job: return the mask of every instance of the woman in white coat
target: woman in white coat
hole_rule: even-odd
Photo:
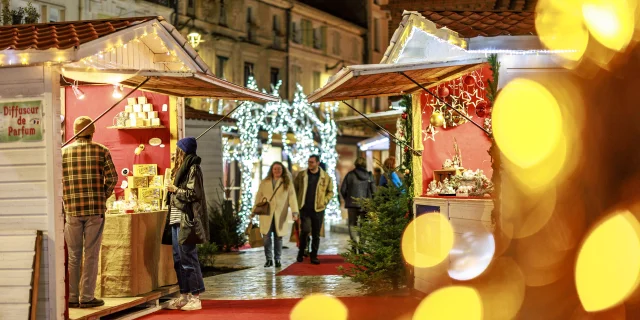
[[[290,207],[295,222],[299,217],[299,212],[296,194],[289,173],[281,162],[274,162],[271,166],[268,175],[261,183],[255,198],[255,203],[259,204],[263,199],[270,200],[270,215],[259,215],[260,231],[264,236],[264,247],[266,259],[265,267],[273,267],[275,258],[275,267],[280,269],[281,265],[282,239],[285,229],[285,225]],[[275,247],[275,257],[274,256],[274,245]]]

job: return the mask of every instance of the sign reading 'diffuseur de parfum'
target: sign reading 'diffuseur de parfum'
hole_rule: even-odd
[[[24,101],[0,101],[0,143],[4,143],[20,141],[43,141],[42,128],[42,100],[26,100]]]

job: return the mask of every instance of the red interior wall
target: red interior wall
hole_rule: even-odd
[[[114,117],[123,110],[127,103],[126,99],[95,123],[96,129],[93,140],[104,145],[109,148],[115,165],[120,177],[115,191],[118,197],[123,196],[124,192],[120,187],[122,181],[127,179],[121,173],[123,168],[132,169],[133,164],[158,164],[158,174],[164,174],[165,169],[170,167],[170,111],[162,112],[162,104],[169,104],[169,96],[161,94],[152,93],[138,90],[128,97],[145,96],[154,107],[154,111],[158,111],[158,117],[166,128],[129,130],[108,129],[107,127],[112,126]],[[67,140],[73,136],[73,124],[75,119],[80,116],[88,116],[95,120],[103,112],[114,104],[118,99],[112,97],[113,86],[79,86],[85,94],[85,99],[77,100],[70,86],[65,88],[65,134]],[[158,146],[154,147],[149,145],[149,140],[155,137],[160,138],[165,145],[164,149]],[[145,144],[145,150],[139,155],[135,155],[134,150],[141,144]],[[124,95],[133,89],[124,88]]]
[[[423,135],[423,146],[424,146],[422,167],[423,169],[423,194],[426,194],[429,184],[433,178],[433,170],[442,169],[443,162],[447,159],[452,159],[455,153],[454,148],[454,138],[456,139],[462,156],[462,165],[466,169],[475,171],[477,169],[483,170],[484,174],[489,178],[492,176],[491,159],[488,153],[491,143],[485,132],[481,130],[471,123],[466,123],[456,127],[450,127],[446,129],[442,127],[436,128],[435,141],[431,140],[424,141]],[[430,104],[432,99],[428,94],[423,93],[420,98],[422,109],[422,130],[428,129],[430,123],[430,119],[433,109]],[[474,107],[470,107],[467,112],[474,117],[471,119],[483,127],[484,119],[476,116]],[[485,82],[491,76],[491,72],[488,68],[484,68],[481,72]],[[486,100],[484,93],[478,95]]]

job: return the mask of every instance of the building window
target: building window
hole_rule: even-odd
[[[279,16],[275,15],[273,15],[272,19],[272,23],[273,43],[273,47],[279,49],[281,46],[281,40],[282,36],[281,32],[280,21]]]
[[[253,19],[252,11],[252,7],[247,7],[247,14],[246,18],[247,28],[247,36],[248,40],[253,41],[256,34],[255,25]]]
[[[382,107],[381,106],[381,99],[380,97],[376,97],[375,99],[374,97],[374,112],[378,112],[381,111]]]
[[[219,24],[224,26],[228,25],[227,24],[226,10],[224,0],[220,0],[220,4],[219,9],[220,9],[219,14]]]
[[[296,89],[297,84],[301,84],[302,69],[300,66],[294,65],[292,69],[293,69],[293,78],[294,92]]]
[[[41,18],[41,22],[46,23],[60,22],[65,20],[65,10],[60,7],[55,6],[51,5],[42,5],[40,9]]]
[[[270,73],[270,81],[271,85],[275,90],[275,88],[280,80],[279,75],[279,69],[277,68],[271,68]]]
[[[374,30],[373,35],[374,49],[376,52],[380,52],[380,20],[376,18],[374,18]]]
[[[248,86],[249,80],[249,78],[253,76],[253,72],[254,64],[249,62],[245,62],[244,65],[244,80],[245,86]]]
[[[187,15],[191,16],[195,16],[196,2],[196,0],[188,0],[187,3]]]
[[[272,20],[272,31],[273,29],[274,33],[279,34],[280,32],[280,25],[279,16],[275,15],[273,15]]]
[[[360,57],[359,42],[357,38],[353,38],[352,41],[352,59],[358,61],[360,61]]]
[[[313,31],[312,22],[309,20],[305,19],[301,20],[302,33],[303,41],[302,41],[305,46],[312,47],[314,39],[313,38]]]
[[[166,7],[173,8],[176,0],[147,0],[145,1],[150,2],[161,5]]]
[[[338,31],[334,31],[333,34],[333,41],[334,39],[333,48],[333,54],[336,55],[340,55],[341,50],[340,49],[341,37],[339,32]]]
[[[300,30],[300,27],[297,22],[292,22],[291,31],[292,41],[299,44],[303,41],[301,41],[302,37],[302,34]]]
[[[323,45],[322,28],[317,28],[313,30],[314,34],[314,45],[313,45],[315,49],[323,49]]]
[[[228,58],[223,56],[217,56],[216,63],[216,68],[215,72],[217,77],[221,79],[225,79],[226,81],[225,75],[225,71],[226,65],[228,61]]]
[[[313,74],[313,86],[312,90],[315,90],[321,87],[321,73],[317,71],[314,71]]]

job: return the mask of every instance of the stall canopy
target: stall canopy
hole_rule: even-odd
[[[414,93],[422,88],[414,82],[427,88],[432,87],[455,78],[481,67],[486,63],[486,59],[474,58],[439,62],[431,62],[396,64],[383,64],[355,65],[344,68],[331,78],[328,83],[308,96],[309,102],[318,102],[339,101],[384,96],[391,96]]]
[[[212,71],[176,28],[159,17],[140,17],[24,25],[0,26],[0,67],[26,66],[47,63],[59,64],[63,70],[63,77],[60,84],[67,85],[71,82],[120,84],[135,87],[148,77],[152,78],[141,88],[145,90],[185,97],[211,97],[225,99],[261,101],[279,101],[277,97],[241,87],[224,80],[215,78]]]

